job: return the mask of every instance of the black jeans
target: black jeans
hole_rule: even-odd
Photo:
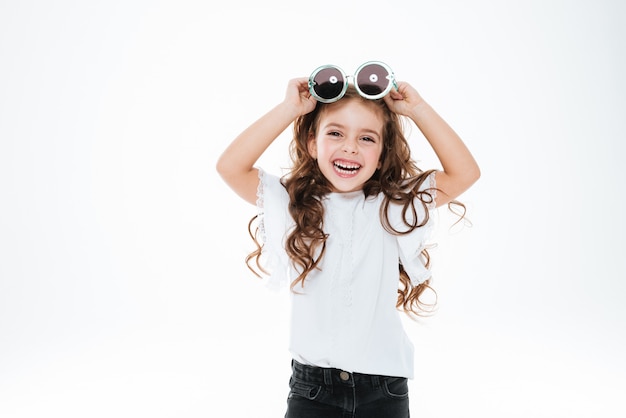
[[[307,366],[292,360],[292,376],[290,380],[290,390],[285,418],[406,418],[410,416],[409,410],[408,383],[406,378],[393,377],[346,372],[338,369]]]

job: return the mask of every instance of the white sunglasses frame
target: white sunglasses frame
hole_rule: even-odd
[[[389,66],[383,62],[379,61],[368,61],[357,68],[354,75],[348,75],[339,67],[335,65],[329,64],[318,67],[310,75],[308,83],[309,91],[316,100],[322,103],[332,103],[341,99],[345,94],[348,88],[350,78],[354,79],[353,83],[359,95],[370,100],[376,100],[385,96],[390,92],[392,88],[398,89],[395,77],[393,72]],[[356,78],[363,69],[370,65],[378,65],[384,68],[388,74],[386,77],[389,81],[387,86],[380,94],[372,95],[363,92],[356,81]],[[314,80],[315,76],[322,70],[331,68],[332,69],[338,70],[345,81],[342,91],[335,97],[328,99],[322,98],[315,92],[314,88],[316,84]]]

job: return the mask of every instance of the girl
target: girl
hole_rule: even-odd
[[[258,206],[261,244],[248,258],[264,271],[270,271],[272,282],[288,282],[292,290],[290,349],[293,358],[286,417],[409,417],[407,378],[413,378],[413,347],[403,329],[398,308],[409,314],[419,314],[425,307],[418,298],[429,285],[428,255],[424,246],[433,222],[428,212],[439,206],[449,204],[479,178],[480,172],[474,159],[460,138],[408,82],[395,82],[391,71],[386,76],[390,85],[373,92],[362,80],[363,76],[377,82],[377,70],[389,68],[380,63],[369,63],[369,69],[357,71],[352,85],[332,75],[320,83],[318,70],[310,77],[290,80],[284,100],[239,135],[218,159],[217,170],[229,186],[245,200]],[[293,164],[290,173],[281,179],[255,168],[254,164],[270,144],[293,122],[294,135],[290,148]],[[419,128],[434,150],[444,169],[423,172],[415,165],[402,130],[403,117],[407,117]]]

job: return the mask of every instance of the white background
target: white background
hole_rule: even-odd
[[[440,308],[434,317],[406,326],[416,346],[416,379],[411,382],[412,415],[423,417],[617,417],[626,414],[622,399],[626,389],[626,283],[623,195],[626,110],[624,3],[617,1],[365,1],[349,2],[231,1],[28,1],[0,3],[0,417],[63,417],[278,417],[284,414],[290,358],[287,349],[288,294],[269,292],[246,268],[242,260],[253,247],[245,228],[255,209],[227,190],[214,171],[217,156],[240,131],[281,100],[289,77],[307,76],[316,66],[333,62],[350,73],[365,60],[387,61],[401,80],[410,81],[462,136],[481,165],[483,178],[460,199],[467,204],[473,228],[450,228],[454,218],[441,209],[433,269]],[[287,132],[264,155],[260,164],[278,175],[287,164]],[[422,168],[438,167],[425,141],[414,128],[410,141]]]

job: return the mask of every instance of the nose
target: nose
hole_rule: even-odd
[[[357,140],[354,138],[346,138],[344,141],[342,148],[343,151],[350,154],[356,154],[358,150]]]

